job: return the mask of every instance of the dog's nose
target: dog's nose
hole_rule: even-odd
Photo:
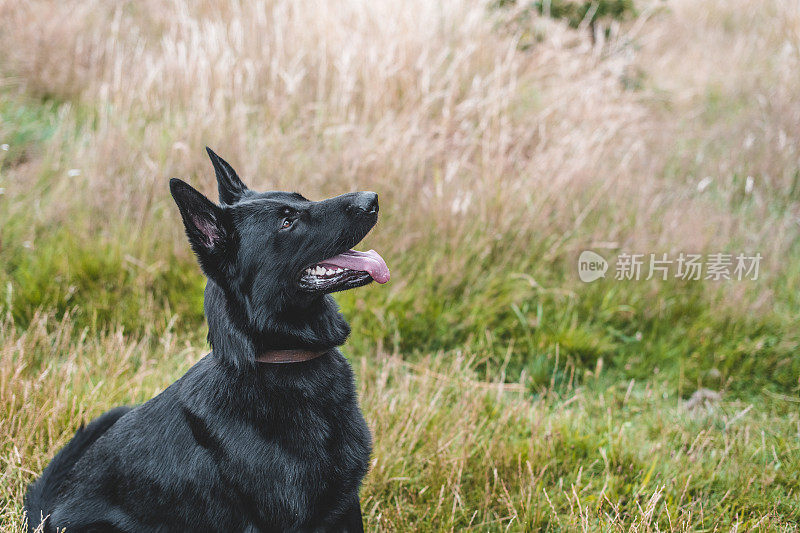
[[[379,208],[378,201],[378,195],[373,192],[361,192],[356,194],[352,202],[348,208],[348,212],[352,213],[359,212],[364,212],[368,214],[377,214]]]

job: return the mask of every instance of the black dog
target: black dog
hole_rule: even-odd
[[[378,218],[377,194],[369,192],[347,194],[315,203],[296,193],[250,191],[226,162],[208,150],[216,172],[221,205],[216,205],[181,180],[170,180],[171,192],[179,208],[192,247],[208,280],[205,293],[205,308],[212,351],[157,397],[139,406],[112,409],[78,431],[29,488],[24,502],[32,531],[46,517],[45,531],[186,531],[363,531],[358,491],[368,466],[372,440],[357,402],[352,369],[336,347],[344,343],[351,330],[329,293],[390,279],[386,264],[376,252],[350,251],[371,230]]]

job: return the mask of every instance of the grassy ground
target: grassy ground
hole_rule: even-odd
[[[800,370],[798,316],[800,181],[800,9],[791,2],[728,0],[637,3],[638,16],[589,36],[587,29],[541,17],[523,5],[503,7],[455,0],[302,4],[248,0],[224,7],[213,2],[0,2],[0,142],[0,522],[7,531],[21,531],[23,489],[81,423],[115,405],[145,401],[177,378],[203,353],[202,281],[167,191],[167,177],[178,176],[213,194],[213,175],[202,148],[207,144],[227,159],[254,188],[297,190],[315,199],[359,188],[381,193],[382,221],[365,243],[385,256],[394,276],[388,287],[369,287],[338,296],[355,332],[345,350],[357,371],[361,400],[377,444],[362,496],[365,519],[371,531],[532,530],[796,530],[800,514]],[[756,281],[614,281],[579,282],[576,257],[587,248],[612,258],[620,253],[761,253],[764,258]],[[697,390],[711,391],[703,403],[689,400]]]

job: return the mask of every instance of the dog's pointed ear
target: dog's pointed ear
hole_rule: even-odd
[[[207,152],[213,164],[218,184],[219,197],[220,203],[230,205],[235,203],[249,190],[241,180],[233,168],[208,147],[206,147]]]
[[[225,213],[222,208],[209,200],[203,195],[188,184],[174,177],[170,182],[170,191],[180,211],[188,239],[205,273],[210,277],[216,277],[226,253],[229,244],[230,230],[225,220]]]

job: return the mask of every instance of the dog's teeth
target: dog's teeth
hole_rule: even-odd
[[[340,273],[346,270],[340,267],[329,268],[319,265],[315,266],[306,268],[304,272],[308,275],[315,276],[332,276]]]

